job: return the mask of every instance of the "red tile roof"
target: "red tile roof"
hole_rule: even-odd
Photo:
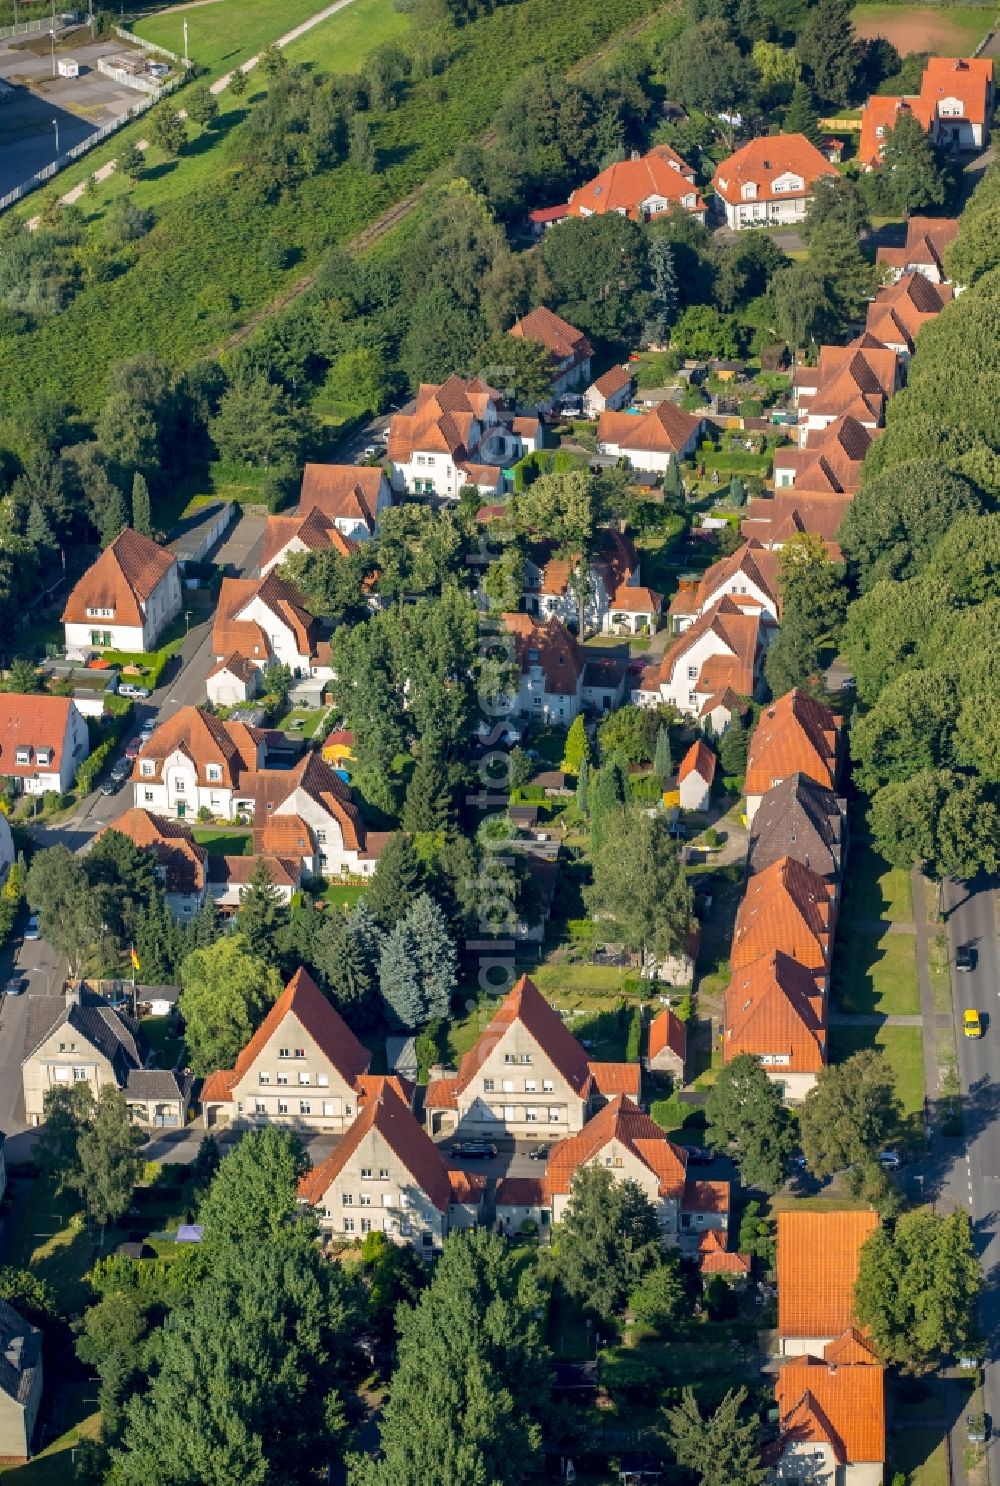
[[[453,374],[442,384],[420,384],[412,413],[397,413],[392,417],[387,451],[390,459],[397,464],[406,464],[415,451],[448,453],[457,465],[473,474],[475,457],[479,442],[477,428],[482,426],[489,408],[501,406],[502,400],[497,391],[478,379],[465,381]]]
[[[129,810],[94,835],[95,844],[109,831],[115,831],[131,840],[136,847],[153,850],[159,868],[163,871],[165,888],[168,893],[199,893],[205,888],[207,854],[204,848],[194,842],[190,829],[182,822],[157,815],[150,811],[136,807]]]
[[[905,245],[901,248],[881,247],[877,249],[876,262],[900,271],[923,266],[934,268],[943,281],[946,277],[943,260],[945,249],[958,235],[959,223],[958,218],[936,218],[915,216],[908,219]]]
[[[972,124],[985,124],[994,76],[994,63],[991,57],[957,58],[930,56],[921,81],[920,96],[924,104],[936,112],[941,102],[951,99],[957,99],[964,106],[964,117]]]
[[[801,133],[773,136],[763,136],[750,141],[717,166],[713,179],[713,187],[723,199],[734,206],[743,202],[742,188],[751,182],[757,187],[753,201],[786,200],[807,193],[819,177],[836,178],[837,172],[823,154]],[[775,192],[773,183],[789,172],[802,179],[803,190]]]
[[[745,968],[735,969],[725,992],[724,1062],[744,1053],[760,1058],[781,1058],[786,1061],[774,1065],[780,1073],[818,1073],[826,1062],[827,1033],[820,1016],[821,1004],[815,979],[811,972],[781,951],[762,956]]]
[[[372,1055],[358,1040],[308,973],[300,966],[238,1057],[233,1070],[225,1070],[212,1075],[203,1089],[202,1100],[229,1097],[232,1086],[248,1072],[287,1016],[294,1016],[345,1081],[353,1087],[359,1076],[367,1072]],[[225,1094],[207,1092],[213,1080],[229,1080]]]
[[[478,1205],[482,1202],[486,1185],[486,1177],[479,1173],[469,1173],[456,1169],[448,1169],[447,1174],[450,1187],[450,1199],[452,1203],[463,1205]]]
[[[261,664],[273,660],[273,651],[268,635],[259,620],[243,617],[252,604],[259,601],[281,627],[290,632],[299,655],[309,657],[317,656],[318,631],[314,620],[305,607],[302,595],[295,585],[281,578],[274,570],[259,580],[226,577],[222,580],[212,633],[212,649],[216,656],[238,651]]]
[[[683,663],[688,651],[707,634],[711,633],[718,642],[718,652],[703,663],[701,674],[689,689],[699,692],[716,692],[730,688],[740,696],[752,696],[755,689],[757,664],[760,650],[760,620],[757,614],[744,615],[728,595],[703,613],[666,651],[660,669],[661,682],[671,683],[676,668]]]
[[[499,1180],[496,1187],[495,1202],[497,1207],[506,1206],[541,1207],[546,1205],[545,1183],[543,1179],[531,1177],[506,1177]]]
[[[301,516],[316,508],[332,520],[342,519],[363,521],[370,531],[374,533],[379,495],[386,480],[380,467],[305,463],[298,510]]]
[[[222,720],[196,707],[185,706],[158,727],[136,757],[132,779],[153,782],[161,778],[164,761],[177,750],[183,752],[195,766],[199,784],[207,785],[214,783],[222,788],[251,791],[256,771],[257,751],[262,735],[255,729]],[[210,764],[220,766],[222,773],[222,780],[209,781],[206,770]],[[141,773],[142,761],[154,761],[155,771],[151,776]]]
[[[605,1098],[610,1098],[618,1094],[625,1094],[637,1101],[640,1097],[641,1077],[641,1068],[639,1063],[590,1062],[589,1067],[596,1091]]]
[[[614,162],[594,178],[571,193],[567,213],[579,217],[619,212],[637,221],[646,214],[646,203],[659,197],[673,205],[694,212],[704,212],[705,204],[694,182],[693,172],[677,154],[668,147],[655,147],[642,157]]]
[[[810,430],[808,446],[775,450],[774,459],[775,476],[781,471],[792,470],[794,477],[794,487],[797,491],[826,492],[832,494],[855,494],[860,487],[862,463],[878,431],[866,427],[851,415],[843,415],[821,429]]]
[[[864,1334],[852,1325],[840,1336],[827,1343],[823,1350],[823,1361],[838,1365],[854,1365],[879,1364],[879,1357]]]
[[[831,560],[840,561],[843,555],[836,538],[851,497],[826,493],[815,494],[806,489],[776,490],[774,497],[753,499],[748,503],[746,516],[740,524],[743,536],[756,538],[763,544],[778,549],[800,532],[808,532],[820,537]]]
[[[686,1025],[669,1008],[665,1008],[650,1022],[648,1044],[648,1055],[651,1060],[668,1048],[683,1062],[686,1057]]]
[[[685,1153],[671,1142],[659,1127],[626,1096],[618,1095],[588,1122],[578,1134],[568,1137],[555,1145],[550,1154],[546,1171],[546,1190],[549,1197],[570,1192],[574,1174],[614,1140],[626,1148],[656,1177],[659,1197],[680,1200],[684,1190],[686,1163]]]
[[[792,857],[784,856],[749,878],[736,916],[730,959],[732,971],[746,967],[762,956],[781,951],[816,974],[823,974],[829,967],[835,917],[835,889],[826,880]]]
[[[345,558],[357,549],[357,543],[352,539],[344,536],[328,514],[314,507],[306,515],[269,516],[265,529],[260,560],[261,570],[267,567],[296,539],[309,551],[333,550]]]
[[[238,652],[234,652],[215,663],[207,674],[209,678],[224,672],[228,672],[247,685],[258,674],[257,669],[250,660]]]
[[[633,378],[630,370],[625,365],[618,365],[609,369],[592,384],[593,389],[603,396],[607,397],[612,395],[632,384]]]
[[[113,624],[137,627],[143,623],[142,607],[159,584],[176,564],[175,556],[149,538],[129,528],[125,527],[78,581],[69,595],[62,617],[64,623],[91,623],[93,617],[86,610],[107,608],[114,611]]]
[[[879,290],[867,309],[866,326],[869,333],[888,346],[902,345],[912,354],[919,331],[927,321],[935,318],[952,298],[950,286],[936,285],[917,270],[904,275],[896,282]]]
[[[551,695],[576,695],[584,663],[577,642],[560,619],[554,615],[544,622],[533,616],[523,613],[505,613],[500,616],[504,627],[513,635],[521,673],[528,674],[534,665],[540,666],[544,675],[546,692]]]
[[[636,415],[621,411],[605,411],[600,414],[597,433],[599,443],[613,445],[625,451],[669,453],[680,457],[687,448],[703,422],[701,417],[686,412],[670,400],[659,403],[646,414]]]
[[[685,753],[678,770],[678,780],[683,781],[695,773],[710,786],[714,778],[717,762],[716,755],[703,739],[698,738]]]
[[[580,1044],[566,1028],[561,1018],[540,993],[530,978],[525,975],[518,980],[470,1051],[462,1058],[455,1086],[459,1092],[466,1088],[497,1045],[504,1032],[515,1022],[519,1022],[577,1094],[586,1099],[589,1095],[593,1080],[593,1071]]]
[[[730,1186],[728,1181],[697,1180],[689,1178],[685,1185],[682,1201],[682,1212],[728,1215],[731,1207]]]
[[[885,1422],[885,1373],[881,1366],[832,1366],[808,1355],[785,1363],[778,1372],[775,1384],[775,1396],[779,1407],[783,1441],[787,1444],[815,1443],[829,1445],[839,1466],[884,1462],[886,1453]]]
[[[39,694],[8,693],[0,693],[0,774],[15,777],[34,776],[42,767],[46,773],[60,773],[70,720],[70,710],[76,706],[70,698]],[[17,750],[26,746],[31,750],[29,762],[22,764],[17,762]],[[40,767],[37,758],[38,749],[50,749],[50,763]]]
[[[517,321],[507,333],[511,335],[539,342],[548,350],[556,362],[573,361],[580,364],[592,355],[592,348],[586,335],[546,307],[539,306]]]
[[[823,1212],[787,1211],[777,1213],[776,1269],[778,1293],[778,1332],[784,1338],[840,1338],[854,1322],[853,1291],[858,1272],[861,1248],[878,1226],[878,1215],[870,1210],[840,1210]]]
[[[298,1192],[301,1199],[312,1204],[320,1203],[368,1134],[374,1132],[404,1166],[417,1186],[441,1212],[447,1212],[452,1200],[469,1201],[471,1196],[453,1198],[453,1189],[448,1170],[440,1153],[407,1106],[387,1083],[377,1097],[366,1104],[329,1157],[300,1180]]]
[[[836,782],[840,720],[824,705],[806,693],[796,688],[770,704],[762,713],[750,740],[745,786],[746,795],[761,795],[792,773],[803,773],[824,786],[832,787]]]
[[[737,1275],[748,1275],[751,1269],[751,1260],[750,1255],[726,1250],[726,1237],[713,1227],[703,1232],[699,1237],[699,1263],[701,1274],[708,1275],[719,1273],[727,1273]]]
[[[643,586],[632,586],[622,583],[613,595],[610,609],[624,613],[657,615],[662,611],[663,595]]]
[[[442,1108],[457,1109],[457,1093],[458,1079],[454,1076],[429,1081],[425,1092],[424,1103],[425,1109],[432,1108],[438,1109]]]

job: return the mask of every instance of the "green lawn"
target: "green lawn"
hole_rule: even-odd
[[[190,9],[185,7],[169,8],[136,23],[134,30],[138,36],[183,55],[184,47],[183,23],[187,21],[189,54],[198,66],[213,76],[221,75],[260,51],[265,46],[323,8],[323,0],[282,0],[278,6],[271,0],[220,0],[213,4]]]
[[[100,1415],[96,1408],[98,1383],[94,1382],[59,1382],[55,1406],[59,1411],[63,1432],[28,1463],[21,1466],[0,1466],[0,1474],[7,1474],[10,1486],[64,1486],[73,1481],[75,1472],[70,1451],[84,1439],[97,1438],[100,1428]],[[43,1410],[54,1405],[47,1389]]]
[[[251,839],[252,832],[232,829],[224,827],[192,826],[193,839],[205,848],[210,855],[225,856],[240,856],[245,854],[245,847]]]
[[[909,934],[877,934],[857,930],[839,935],[834,957],[833,998],[837,1009],[851,1013],[877,1013],[887,1015],[910,1015],[920,1013],[915,938]]]
[[[325,706],[313,709],[292,707],[275,725],[277,729],[286,731],[309,740],[317,734],[330,709]]]
[[[368,881],[363,882],[329,883],[322,894],[323,899],[329,904],[353,908],[368,889]]]
[[[901,922],[912,922],[913,910],[910,874],[904,869],[892,867],[863,839],[855,838],[851,846],[841,916],[842,924],[846,913],[850,920]]]
[[[842,1061],[861,1048],[874,1046],[883,1051],[894,1072],[897,1093],[902,1103],[905,1117],[915,1116],[922,1110],[924,1095],[923,1051],[922,1033],[920,1027],[865,1027],[834,1025],[830,1030],[830,1055],[833,1062]]]
[[[392,0],[352,0],[352,5],[283,49],[291,62],[313,64],[317,69],[339,74],[355,71],[371,51],[387,42],[396,41],[410,29],[410,16],[395,8]],[[322,9],[322,0],[312,0],[311,9]],[[239,0],[241,16],[243,0]]]
[[[169,1017],[146,1017],[141,1022],[141,1029],[151,1049],[156,1055],[157,1066],[168,1069],[176,1067],[183,1056],[185,1049],[184,1039],[178,1032],[179,1023],[176,1018]]]
[[[946,1445],[940,1428],[916,1426],[895,1429],[889,1448],[890,1468],[892,1472],[902,1472],[906,1477],[908,1486],[948,1486],[949,1478]]]
[[[31,1269],[53,1286],[60,1309],[69,1314],[81,1312],[88,1298],[88,1288],[84,1278],[97,1254],[95,1242],[88,1230],[71,1226],[70,1221],[79,1210],[78,1200],[67,1196],[54,1198],[48,1179],[18,1180],[12,1182],[12,1206],[5,1233],[4,1261],[13,1267]]]

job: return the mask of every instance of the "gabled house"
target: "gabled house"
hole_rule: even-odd
[[[316,1210],[322,1232],[348,1243],[373,1231],[384,1233],[396,1244],[411,1244],[418,1252],[437,1253],[450,1231],[474,1225],[480,1213],[486,1178],[449,1169],[440,1152],[388,1079],[365,1105],[330,1155],[299,1181],[299,1199]]]
[[[577,642],[560,619],[553,616],[545,622],[525,613],[504,613],[500,620],[512,638],[515,664],[519,675],[519,688],[514,703],[514,713],[520,717],[570,724],[583,706],[583,681],[584,665]]]
[[[901,114],[908,113],[915,117],[934,144],[951,151],[970,151],[983,149],[987,145],[994,106],[994,66],[991,57],[951,58],[933,56],[928,58],[918,95],[909,96],[871,96],[863,111],[858,158],[864,169],[881,168],[887,135],[896,125]]]
[[[801,1483],[803,1479],[822,1480],[833,1486],[875,1486],[883,1481],[886,1451],[885,1371],[873,1354],[862,1346],[867,1359],[846,1365],[824,1356],[803,1356],[785,1363],[776,1374],[775,1392],[780,1424],[780,1456],[772,1474],[775,1483]]]
[[[749,837],[747,863],[748,874],[759,874],[783,858],[792,858],[829,883],[839,883],[842,871],[846,831],[846,801],[837,797],[833,790],[800,773],[793,773],[764,793],[754,815]]]
[[[670,1073],[678,1083],[683,1083],[687,1046],[686,1025],[666,1006],[651,1020],[648,1033],[648,1066],[651,1072]]]
[[[548,351],[552,368],[552,388],[553,398],[584,386],[589,381],[592,352],[591,344],[585,334],[544,306],[539,306],[517,321],[507,333],[511,336],[538,342]]]
[[[743,1282],[749,1277],[752,1266],[750,1254],[728,1250],[727,1235],[714,1228],[709,1228],[699,1235],[697,1254],[700,1274],[705,1279],[717,1274],[725,1275],[733,1285]]]
[[[677,1243],[680,1231],[680,1218],[686,1178],[686,1153],[668,1139],[664,1132],[630,1098],[618,1094],[577,1133],[559,1142],[550,1152],[546,1168],[546,1191],[554,1222],[560,1222],[570,1202],[573,1177],[584,1166],[598,1165],[610,1169],[616,1180],[634,1180],[656,1209],[665,1242]]]
[[[604,412],[621,410],[631,401],[634,385],[633,377],[627,366],[618,365],[611,368],[595,380],[584,392],[584,412],[588,418],[597,419]]]
[[[804,774],[825,788],[834,789],[839,771],[842,723],[824,704],[797,688],[770,704],[761,714],[750,740],[745,784],[748,825],[752,822],[763,795],[791,774]]]
[[[341,534],[358,543],[377,534],[380,514],[391,505],[391,490],[385,473],[380,467],[306,463],[304,467],[298,510],[299,517],[307,517],[314,509],[330,520]]]
[[[710,802],[712,786],[716,772],[717,758],[715,752],[699,737],[690,747],[681,761],[678,771],[679,804],[682,810],[699,812],[707,809]]]
[[[603,627],[605,633],[636,636],[653,634],[660,628],[663,605],[663,595],[645,586],[622,584],[613,596]]]
[[[353,1122],[366,1093],[365,1081],[371,1056],[306,971],[298,969],[238,1057],[234,1069],[217,1071],[206,1079],[200,1099],[206,1128],[242,1128],[274,1125],[295,1130],[344,1133]]]
[[[807,532],[820,538],[831,561],[840,562],[844,556],[836,538],[851,495],[812,494],[795,490],[780,490],[771,498],[756,498],[748,503],[746,515],[741,522],[741,535],[777,553],[794,536]]]
[[[473,485],[485,496],[501,496],[505,487],[503,470],[542,446],[542,428],[537,418],[507,415],[500,393],[478,378],[466,382],[454,374],[441,384],[421,384],[411,411],[395,413],[390,422],[388,448],[392,488],[396,491],[458,498],[464,486]]]
[[[270,571],[262,579],[223,578],[212,633],[212,651],[217,662],[237,652],[262,670],[273,664],[287,665],[295,677],[332,678],[329,642],[320,639],[317,623],[305,608],[301,594],[295,586]]]
[[[21,1066],[26,1122],[37,1127],[44,1119],[44,1096],[48,1089],[81,1082],[88,1083],[96,1100],[103,1087],[117,1087],[124,1095],[133,1122],[150,1128],[173,1128],[185,1126],[191,1089],[190,1076],[173,1071],[145,1067],[147,1050],[138,1024],[82,987],[67,999],[53,995],[28,997],[24,1055]]]
[[[866,319],[866,332],[888,348],[894,351],[905,361],[913,354],[918,333],[925,323],[935,318],[952,298],[951,285],[936,285],[919,273],[911,273],[880,289],[868,307]]]
[[[0,1461],[9,1465],[25,1464],[30,1458],[33,1437],[43,1391],[43,1332],[24,1320],[18,1311],[4,1300],[0,1300]]]
[[[95,843],[110,830],[125,836],[137,847],[152,852],[156,863],[156,873],[171,912],[178,919],[189,918],[203,905],[208,883],[208,855],[204,848],[195,842],[188,827],[178,820],[158,815],[148,809],[133,807],[96,834]]]
[[[258,772],[253,783],[254,854],[287,857],[300,861],[307,875],[329,877],[345,875],[367,876],[373,874],[379,857],[391,833],[368,831],[355,805],[348,785],[340,778],[333,766],[319,755],[310,751],[290,770],[271,769]]]
[[[934,284],[944,284],[949,282],[944,263],[945,250],[958,234],[959,222],[957,218],[939,218],[912,216],[907,223],[905,244],[901,247],[878,247],[876,254],[876,266],[884,269],[896,280],[908,273],[920,273]]]
[[[750,141],[717,166],[713,179],[716,205],[723,213],[729,227],[735,230],[768,224],[801,222],[808,210],[816,181],[822,178],[836,178],[837,172],[826,157],[801,133],[760,137]]]
[[[878,1227],[878,1215],[872,1210],[840,1210],[821,1212],[795,1210],[779,1212],[777,1220],[776,1263],[778,1302],[777,1332],[782,1357],[823,1356],[827,1347],[841,1340],[846,1346],[855,1327],[854,1292],[863,1245]]]
[[[210,670],[206,679],[206,691],[208,700],[215,706],[231,707],[249,702],[261,693],[263,686],[262,669],[237,651],[217,661]]]
[[[587,593],[584,609],[584,624],[587,631],[609,632],[612,608],[620,609],[628,590],[638,585],[640,573],[639,558],[631,539],[613,528],[604,528],[599,533],[594,553],[588,562],[586,575]],[[537,572],[538,576],[525,596],[526,606],[544,620],[555,616],[573,631],[578,631],[580,612],[578,588],[582,581],[581,557],[577,554],[566,558],[552,558]]]
[[[800,1102],[814,1085],[818,1074],[827,1062],[827,1034],[823,1016],[823,1000],[811,971],[780,951],[755,959],[746,969],[734,969],[725,992],[723,1055],[725,1064],[742,1054],[754,1055],[788,1102]]]
[[[811,494],[854,495],[860,488],[862,463],[878,432],[866,427],[851,415],[835,418],[827,427],[814,431],[807,446],[778,448],[774,451],[774,492],[793,488]]]
[[[182,820],[196,818],[199,810],[206,807],[213,816],[233,821],[239,816],[252,814],[256,775],[263,766],[263,735],[259,730],[231,721],[224,721],[200,709],[188,705],[159,726],[139,751],[132,772],[135,806]]]
[[[0,778],[6,779],[15,793],[42,795],[50,791],[65,793],[71,789],[78,768],[90,751],[88,730],[85,719],[71,698],[49,695],[0,692]]]
[[[680,209],[704,223],[706,207],[696,184],[694,171],[670,145],[656,145],[643,156],[634,151],[629,159],[612,163],[591,180],[571,193],[566,210],[566,216],[586,217],[611,213],[623,215],[634,221],[647,221],[673,209]]]
[[[668,648],[660,665],[644,672],[632,698],[640,705],[671,704],[686,716],[699,717],[707,702],[729,689],[739,697],[754,697],[759,689],[765,648],[760,613],[743,614],[729,595],[725,595],[699,616]]]
[[[332,552],[346,558],[356,550],[358,544],[354,538],[345,536],[333,519],[314,507],[307,515],[270,516],[265,527],[260,562],[261,577],[265,577],[271,570],[281,565],[290,554],[307,551]]]
[[[791,857],[783,857],[749,878],[735,920],[729,966],[734,972],[752,966],[758,958],[780,951],[807,969],[814,978],[816,988],[824,997],[828,989],[836,915],[835,889],[823,878]]]
[[[640,1088],[640,1065],[594,1063],[528,977],[521,976],[471,1050],[462,1059],[457,1074],[431,1079],[423,1101],[429,1134],[450,1133],[487,1137],[508,1136],[546,1140],[581,1131],[592,1111],[619,1092],[638,1099]]]
[[[180,611],[182,599],[177,561],[173,554],[140,533],[125,527],[71,590],[62,618],[67,652],[111,647],[129,653],[143,653],[156,649],[156,641]]]
[[[672,461],[679,462],[695,452],[705,425],[705,418],[686,412],[671,401],[662,401],[644,414],[634,415],[624,412],[606,411],[599,416],[597,434],[599,451],[605,454],[626,459],[632,468],[653,473],[665,473]]]
[[[793,393],[799,420],[800,443],[807,446],[814,434],[847,414],[870,431],[883,426],[888,402],[901,385],[901,362],[896,352],[880,344],[875,346],[822,346],[816,367],[798,366],[793,376]]]
[[[742,614],[757,615],[766,626],[776,626],[780,617],[780,565],[776,554],[751,539],[734,553],[715,562],[694,585],[682,582],[668,610],[674,634],[682,634],[725,595]]]

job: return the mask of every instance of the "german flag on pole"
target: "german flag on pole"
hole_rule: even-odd
[[[134,971],[138,971],[140,967],[140,961],[136,950],[133,945],[130,950],[130,955],[132,967]]]

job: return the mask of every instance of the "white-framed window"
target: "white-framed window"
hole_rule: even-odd
[[[289,1108],[287,1100],[279,1099],[278,1104],[278,1113],[281,1115],[288,1115]]]
[[[514,1083],[513,1079],[502,1079],[502,1091],[505,1093],[512,1093],[514,1090]]]
[[[319,1073],[317,1076],[317,1085],[320,1087],[329,1087],[329,1075],[324,1073]]]
[[[550,1107],[548,1113],[548,1120],[550,1124],[558,1124],[561,1120],[561,1112],[559,1108],[555,1107]]]
[[[372,1201],[371,1194],[363,1192],[360,1195],[360,1206],[365,1207],[372,1207]]]
[[[383,1208],[392,1208],[394,1205],[394,1195],[390,1192],[386,1192],[382,1194],[382,1204]]]
[[[525,1079],[524,1086],[525,1092],[530,1092],[532,1093],[536,1092],[537,1084],[535,1079]]]
[[[372,1175],[372,1167],[361,1167],[361,1175],[362,1179],[371,1179]]]
[[[221,765],[209,763],[206,767],[206,775],[209,782],[221,782],[223,776]]]
[[[266,1113],[266,1103],[262,1100],[259,1099],[255,1101],[255,1113],[262,1115]]]
[[[150,789],[146,789],[144,792],[144,799],[145,803],[152,803],[154,799],[154,791]]]
[[[311,1102],[300,1100],[299,1105],[299,1113],[302,1115],[311,1115]]]
[[[345,1207],[349,1207],[353,1206],[353,1194],[345,1192],[342,1196],[342,1205]]]
[[[372,1218],[363,1217],[360,1221],[360,1231],[363,1233],[369,1233],[372,1229]]]
[[[73,1081],[77,1082],[86,1081],[88,1076],[88,1070],[84,1067],[74,1066],[73,1071]]]
[[[53,1082],[70,1082],[70,1068],[63,1066],[54,1066],[51,1071]]]
[[[483,1086],[484,1092],[490,1093],[495,1091],[495,1080],[491,1078],[486,1078],[483,1082]]]
[[[536,1107],[526,1107],[525,1112],[525,1118],[527,1122],[532,1123],[537,1122],[538,1112]]]
[[[353,1217],[344,1217],[343,1222],[343,1231],[347,1233],[353,1233],[355,1230],[355,1223]]]
[[[258,1077],[259,1084],[266,1085],[270,1083],[270,1075],[268,1071],[260,1071]]]
[[[296,1059],[305,1058],[305,1048],[295,1048],[293,1055]]]
[[[379,1180],[388,1180],[389,1176],[388,1168],[379,1168]]]
[[[279,1070],[277,1074],[277,1084],[280,1086],[287,1086],[289,1081],[287,1072]]]
[[[325,1100],[323,1103],[323,1115],[327,1117],[334,1117],[337,1112],[334,1106],[335,1101],[329,1100]]]
[[[17,764],[22,765],[26,765],[30,763],[31,759],[31,746],[18,746],[15,755]]]
[[[549,1093],[554,1091],[554,1081],[551,1079],[543,1079],[543,1092]]]
[[[279,1048],[278,1053],[279,1058],[287,1058],[290,1056],[290,1052],[288,1048]]]
[[[155,776],[156,768],[156,764],[155,760],[149,759],[144,759],[140,761],[140,774],[144,777],[151,777]]]
[[[309,1085],[311,1082],[311,1076],[310,1071],[300,1070],[298,1077],[298,1081],[299,1085]]]
[[[176,793],[184,793],[186,789],[186,781],[181,777],[177,777],[175,781],[175,789]]]

